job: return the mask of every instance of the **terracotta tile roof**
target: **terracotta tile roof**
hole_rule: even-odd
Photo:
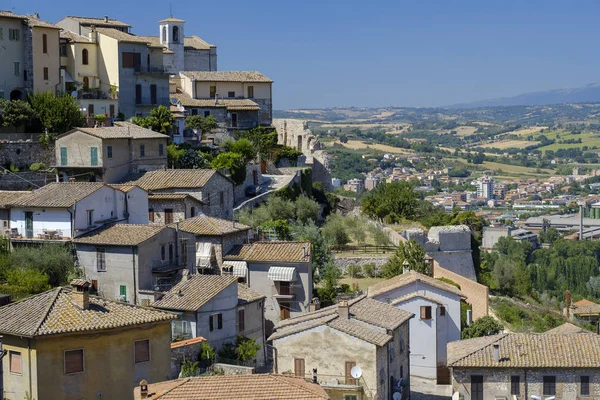
[[[169,170],[158,170],[146,172],[141,175],[131,175],[125,179],[129,179],[135,176],[137,179],[124,183],[135,184],[146,190],[155,190],[177,188],[202,188],[218,171],[214,169],[173,169]]]
[[[195,81],[214,82],[242,82],[253,83],[251,82],[260,83],[272,83],[272,80],[271,80],[259,72],[255,71],[183,71],[179,73]]]
[[[418,293],[414,293],[394,300],[389,304],[393,305],[397,305],[416,298],[420,298],[436,303],[440,305],[443,305],[440,301],[431,297]]]
[[[199,37],[197,36],[190,37],[184,37],[184,46],[185,50],[209,50],[216,47],[216,46],[209,44]],[[163,53],[175,53],[168,50],[160,42],[160,36],[135,36],[138,38],[148,43],[152,47],[164,47]]]
[[[90,39],[88,37],[80,35],[70,31],[66,31],[64,30],[60,32],[60,38],[65,39],[66,39],[71,42],[78,43],[85,43],[90,44],[92,43]]]
[[[122,192],[126,193],[136,188],[138,188],[140,187],[136,185],[116,184],[110,184],[108,185]]]
[[[76,128],[57,136],[57,138],[60,138],[74,132],[83,132],[101,139],[168,139],[170,136],[147,129],[128,122],[115,122],[114,126],[93,128]]]
[[[0,190],[0,208],[6,208],[13,202],[17,199],[19,198],[19,196],[27,194],[32,192],[26,191],[16,191]]]
[[[199,200],[187,193],[151,193],[148,197],[148,201],[173,200],[178,200],[182,201],[187,198],[192,199],[201,204],[205,204]]]
[[[448,366],[452,367],[487,368],[600,368],[600,335],[592,334],[539,334],[505,333],[497,335],[481,338],[456,341],[448,344]],[[500,362],[494,362],[493,349],[493,344],[499,344]]]
[[[145,37],[133,35],[116,29],[103,27],[96,27],[97,32],[101,34],[115,39],[120,42],[129,43],[137,43],[144,44],[148,46],[153,47],[148,41]]]
[[[30,27],[32,27],[47,28],[60,30],[61,28],[51,23],[32,16],[27,16],[28,23]]]
[[[320,326],[326,325],[376,345],[381,346],[393,338],[380,329],[394,330],[414,316],[414,314],[390,305],[364,296],[361,296],[349,301],[349,320],[340,320],[338,312],[338,305],[334,305],[315,312],[310,312],[301,316],[280,321],[276,326],[276,330],[268,340],[273,340]]]
[[[213,236],[219,236],[244,231],[251,229],[249,226],[233,221],[211,217],[204,215],[200,215],[195,217],[189,218],[184,220],[179,223],[179,229],[188,232],[198,235]]]
[[[35,207],[58,208],[67,208],[72,206],[79,201],[90,195],[101,188],[105,187],[105,184],[101,182],[66,182],[60,183],[54,182],[26,194],[21,195],[9,203],[12,207]]]
[[[248,375],[221,375],[187,378],[147,385],[152,399],[167,400],[228,400],[232,399],[259,400],[273,399],[282,400],[294,400],[298,399],[309,400],[331,399],[320,385],[307,382],[304,379],[271,374],[252,374]],[[134,400],[141,399],[140,388],[136,386],[134,393]]]
[[[233,246],[231,250],[224,256],[224,260],[264,261],[297,262],[311,262],[311,246],[310,242],[295,242],[271,241],[269,242],[257,242],[250,244],[239,245]]]
[[[0,18],[8,18],[23,19],[27,19],[27,16],[23,15],[16,14],[8,10],[0,10]]]
[[[74,239],[72,242],[82,244],[107,245],[120,246],[136,246],[151,238],[163,230],[168,228],[164,226],[136,224],[116,224],[104,229],[94,231]]]
[[[175,18],[171,16],[165,19],[159,21],[159,23],[173,22],[178,23],[185,23],[185,21],[184,20]]]
[[[96,27],[105,26],[109,26],[127,28],[131,27],[131,25],[125,23],[114,19],[108,19],[108,22],[103,18],[72,16],[67,16],[67,17],[75,20],[81,24],[81,25],[86,26],[95,25]]]
[[[266,296],[250,288],[246,285],[238,282],[238,303],[250,303],[261,299],[266,298]]]
[[[593,334],[592,332],[586,331],[583,329],[571,323],[567,322],[557,327],[544,332],[544,334],[563,334],[584,333],[588,333]]]
[[[178,99],[181,104],[185,107],[215,108],[226,108],[230,110],[245,110],[250,111],[255,110],[259,110],[260,106],[255,102],[249,99],[236,99],[220,98],[216,101],[213,99],[194,99],[184,93],[177,93],[170,96]]]
[[[206,339],[200,336],[190,339],[176,342],[172,342],[170,347],[172,349],[184,347],[195,344],[201,343],[206,341]]]
[[[577,307],[582,306],[591,306],[596,305],[598,304],[594,302],[587,299],[582,299],[582,300],[575,302],[572,305]]]
[[[130,327],[150,323],[168,321],[177,318],[176,314],[131,305],[94,296],[89,296],[90,308],[83,311],[71,301],[71,289],[63,288],[56,288],[5,306],[0,307],[0,333],[17,336],[32,337],[76,332],[85,333],[123,327]]]
[[[190,276],[187,280],[183,279],[161,298],[153,303],[152,307],[164,309],[187,311],[195,311],[199,309],[210,300],[232,284],[237,284],[237,277],[226,275],[205,275],[195,274]]]
[[[464,296],[462,292],[456,287],[450,284],[417,272],[411,270],[406,273],[399,275],[371,286],[368,289],[368,297],[374,297],[402,287],[418,282],[420,282],[428,285],[460,296]]]

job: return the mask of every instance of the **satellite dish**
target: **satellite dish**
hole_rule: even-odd
[[[397,392],[396,391],[393,395],[393,400],[401,400],[402,396],[401,393]]]
[[[78,96],[78,92],[75,90],[71,92],[71,96],[74,98],[77,98]]]
[[[177,105],[178,101],[178,99],[174,97],[170,98],[170,100],[172,105]]]
[[[351,370],[351,376],[355,379],[359,379],[362,375],[362,369],[358,366],[353,366]]]
[[[177,104],[176,106],[178,110],[178,111],[182,112],[186,110],[185,109],[181,104]]]

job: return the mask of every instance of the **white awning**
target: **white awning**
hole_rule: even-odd
[[[69,73],[68,71],[64,70],[65,76],[65,82],[75,82],[75,81]]]
[[[211,262],[213,251],[213,247],[211,243],[200,243],[196,242],[196,264],[197,268],[211,268]]]
[[[231,275],[246,278],[248,273],[248,269],[247,264],[245,261],[227,261],[223,262],[223,269],[231,269]]]
[[[269,268],[268,274],[268,278],[274,281],[280,281],[289,282],[297,280],[296,269],[295,267],[289,267],[273,266]]]

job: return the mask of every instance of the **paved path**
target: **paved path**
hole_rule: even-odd
[[[437,385],[435,380],[426,379],[413,376],[410,377],[411,387],[411,393],[410,400],[451,400],[451,385]]]

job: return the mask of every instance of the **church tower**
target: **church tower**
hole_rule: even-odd
[[[172,17],[159,21],[160,31],[160,43],[167,49],[165,52],[165,60],[170,60],[170,63],[164,63],[173,71],[168,71],[174,74],[184,70],[184,26],[185,22],[186,21]]]

